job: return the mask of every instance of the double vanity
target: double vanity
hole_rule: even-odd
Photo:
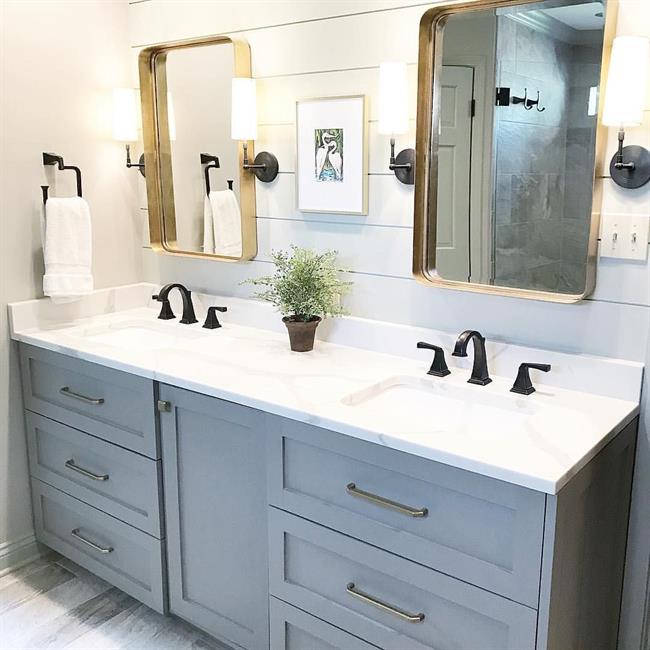
[[[160,612],[176,614],[233,647],[249,649],[434,649],[550,650],[614,648],[616,644],[642,366],[633,363],[486,343],[492,381],[484,386],[466,383],[472,373],[467,361],[449,356],[451,375],[430,377],[431,352],[415,348],[420,338],[451,351],[447,334],[344,318],[328,332],[336,344],[320,342],[312,354],[291,353],[284,335],[250,325],[270,322],[270,309],[253,301],[219,299],[230,307],[217,330],[201,327],[212,297],[196,298],[197,324],[158,320],[159,304],[150,299],[156,287],[143,284],[95,292],[74,306],[35,301],[10,305],[13,338],[19,342],[37,539]],[[509,392],[520,362],[550,362],[553,371],[533,378],[537,391],[527,396]],[[394,353],[371,350],[374,339]],[[404,338],[404,354],[395,354],[398,337]]]

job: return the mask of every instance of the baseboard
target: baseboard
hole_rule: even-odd
[[[21,566],[38,558],[42,555],[41,547],[37,542],[33,533],[16,540],[0,543],[0,576],[1,576]]]

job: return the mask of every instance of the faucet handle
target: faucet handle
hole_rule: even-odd
[[[175,316],[171,308],[170,301],[167,299],[160,299],[160,297],[157,293],[156,295],[152,295],[152,299],[158,301],[162,303],[161,310],[158,319],[165,320],[175,319]]]
[[[442,377],[449,375],[450,371],[446,363],[444,350],[440,347],[426,342],[417,342],[417,349],[425,349],[432,350],[435,352],[433,361],[427,374],[435,376]]]
[[[224,313],[227,312],[227,307],[217,306],[212,306],[208,308],[206,319],[203,325],[203,328],[210,329],[216,329],[222,327],[218,319],[216,312]]]
[[[515,393],[525,395],[529,395],[536,391],[533,385],[529,373],[529,369],[535,369],[544,372],[548,372],[552,369],[550,364],[529,363],[521,363],[518,372],[515,382],[510,390]]]

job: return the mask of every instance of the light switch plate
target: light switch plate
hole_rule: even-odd
[[[642,215],[620,214],[605,214],[601,216],[600,249],[600,257],[646,261],[647,260],[650,237],[650,217]]]

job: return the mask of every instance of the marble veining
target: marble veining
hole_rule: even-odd
[[[174,617],[161,615],[67,559],[53,554],[0,577],[0,646],[5,650],[41,650],[56,649],[97,650],[122,649],[147,650],[227,650],[227,648],[203,632]]]

